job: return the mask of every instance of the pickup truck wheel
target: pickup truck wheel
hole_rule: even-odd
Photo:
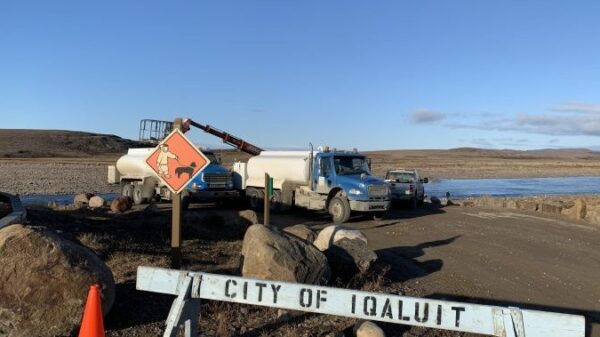
[[[250,189],[247,189],[246,194],[250,207],[255,210],[261,210],[264,205],[264,195],[263,191],[256,189],[252,188],[248,188]]]
[[[123,185],[121,191],[121,195],[125,197],[133,198],[133,194],[134,186],[130,184],[125,184],[127,185]]]
[[[415,195],[411,198],[410,203],[410,208],[412,209],[416,209],[418,205],[418,201],[417,197],[418,199],[416,192]]]
[[[134,204],[138,205],[143,203],[146,201],[144,197],[143,199],[143,190],[142,185],[135,185],[133,189],[133,196],[132,196]]]
[[[350,206],[348,200],[344,197],[337,196],[332,198],[329,204],[329,208],[328,209],[333,219],[333,222],[339,224],[347,222],[350,216],[351,211]]]

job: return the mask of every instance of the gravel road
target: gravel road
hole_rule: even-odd
[[[102,162],[70,159],[61,161],[55,160],[42,161],[38,160],[0,160],[0,191],[21,195],[34,194],[70,194],[87,192],[96,193],[112,193],[118,191],[118,187],[108,186],[107,181],[107,166],[110,162]]]

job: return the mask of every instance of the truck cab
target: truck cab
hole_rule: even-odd
[[[234,188],[232,172],[223,166],[221,164],[220,158],[212,151],[203,150],[204,155],[210,160],[210,164],[198,175],[190,182],[186,188],[191,201],[211,201],[237,198],[239,194]]]
[[[388,189],[384,181],[371,175],[368,159],[359,153],[351,152],[336,152],[321,152],[316,155],[314,164],[316,173],[314,179],[315,189],[317,193],[328,196],[327,207],[335,222],[345,222],[349,216],[349,211],[369,212],[376,217],[383,212],[387,211],[389,207],[389,194]]]
[[[245,194],[252,208],[258,209],[262,207],[264,199],[265,174],[269,174],[273,181],[273,192],[270,202],[272,211],[283,210],[295,206],[313,210],[325,210],[330,213],[335,223],[345,223],[349,218],[352,211],[367,213],[379,219],[390,208],[389,189],[382,179],[372,176],[367,157],[355,151],[331,151],[326,147],[308,151],[265,151],[249,159],[247,163],[238,162],[234,164],[235,187]]]

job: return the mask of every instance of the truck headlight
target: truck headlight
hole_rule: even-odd
[[[352,187],[349,191],[349,194],[356,195],[361,195],[363,192],[361,190],[353,188]]]

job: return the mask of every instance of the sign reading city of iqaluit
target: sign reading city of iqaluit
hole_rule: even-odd
[[[420,298],[294,283],[253,279],[240,277],[148,267],[138,267],[136,289],[175,295],[179,295],[178,300],[191,301],[195,299],[206,299],[334,315],[400,324],[507,337],[545,337],[550,336],[573,337],[585,337],[585,319],[581,316],[539,311]]]
[[[179,193],[205,168],[210,164],[210,160],[177,128],[159,143],[155,150],[151,152],[144,162],[151,168],[163,183],[174,193]]]

